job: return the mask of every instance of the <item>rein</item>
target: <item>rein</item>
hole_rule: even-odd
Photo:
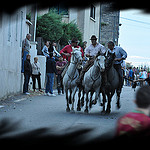
[[[90,69],[90,76],[93,82],[92,86],[92,88],[96,80],[98,80],[99,77],[100,79],[100,73],[95,80],[92,76],[92,71]],[[93,66],[94,67],[98,67],[99,69],[100,71],[100,68],[99,68],[100,66],[95,66],[95,62]]]
[[[76,65],[74,71],[72,75],[74,76],[72,77],[68,74],[68,71],[67,74],[71,81],[73,81],[76,77],[77,79],[77,74],[74,78],[75,72],[76,74],[76,70],[78,66],[78,62],[76,62],[74,58],[75,56],[73,54],[73,58],[71,60],[70,64],[75,64]]]

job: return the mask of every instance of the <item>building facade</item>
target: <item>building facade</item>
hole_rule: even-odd
[[[79,28],[82,33],[83,37],[82,36],[83,41],[87,41],[87,45],[91,44],[90,43],[90,38],[94,33],[99,39],[99,33],[100,25],[99,27],[100,21],[100,3],[95,3],[97,4],[92,3],[94,4],[89,5],[89,7],[85,8],[67,8],[61,4],[59,4],[51,8],[48,8],[43,10],[39,10],[38,13],[39,16],[49,12],[50,9],[54,8],[58,14],[63,14],[62,17],[62,21],[68,23],[73,21],[74,22],[78,25]]]
[[[0,16],[0,38],[1,36],[0,45],[0,93],[0,98],[7,97],[8,95],[15,94],[22,91],[23,85],[23,74],[21,73],[22,55],[22,40],[25,39],[27,33],[29,33],[29,27],[33,24],[28,20],[26,18],[26,14],[27,8],[23,7],[16,10],[13,14],[9,15],[11,14],[2,13]],[[34,43],[32,44],[31,42],[31,53],[33,53],[34,49]]]
[[[77,24],[79,28],[82,33],[83,37],[82,36],[83,41],[87,41],[87,47],[90,43],[90,38],[93,34],[97,36],[99,42],[103,44],[103,45],[107,47],[107,43],[108,41],[112,41],[117,45],[118,45],[119,31],[119,22],[120,12],[118,11],[113,11],[111,8],[112,5],[107,3],[101,4],[103,3],[94,3],[90,5],[88,6],[90,7],[82,8],[67,8],[61,4],[59,4],[53,7],[51,7],[57,10],[55,11],[59,14],[63,14],[62,17],[62,21],[68,23],[72,21],[73,21]],[[49,9],[52,9],[50,8],[49,8],[42,10],[38,11],[38,14],[41,15],[48,13]]]

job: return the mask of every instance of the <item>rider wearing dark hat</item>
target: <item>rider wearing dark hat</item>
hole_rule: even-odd
[[[89,59],[84,66],[81,72],[79,77],[76,82],[78,86],[80,86],[82,82],[85,72],[92,66],[93,66],[95,58],[99,52],[100,55],[104,55],[106,51],[104,46],[97,42],[97,37],[94,35],[92,35],[90,39],[92,44],[88,47],[86,48],[85,53],[86,57],[90,58]]]
[[[66,45],[60,52],[60,53],[63,57],[64,58],[65,58],[70,62],[71,57],[72,47],[77,48],[82,52],[82,58],[84,55],[83,49],[79,46],[78,45],[79,42],[77,38],[72,38],[71,43],[70,45]]]
[[[71,57],[71,52],[73,51],[72,48],[75,47],[73,48],[78,48],[82,53],[82,58],[84,55],[83,49],[79,46],[78,47],[79,40],[76,38],[72,38],[71,43],[72,44],[67,45],[59,52],[63,57],[64,60],[65,58],[68,62],[63,72],[62,73],[62,78],[64,76],[67,70],[70,63]]]

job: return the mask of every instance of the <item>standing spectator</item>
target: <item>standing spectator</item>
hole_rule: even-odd
[[[58,76],[57,77],[57,85],[58,95],[60,95],[61,93],[61,88],[62,90],[62,94],[65,94],[64,93],[63,83],[63,79],[61,75],[61,74],[67,63],[66,61],[63,61],[63,57],[61,55],[59,58],[59,61],[56,62],[56,67]]]
[[[129,75],[129,79],[132,80],[133,80],[134,71],[133,73],[132,68],[131,66],[130,68]],[[130,80],[130,87],[132,83]]]
[[[139,68],[137,67],[135,72],[136,78],[137,81],[139,78]]]
[[[139,79],[145,80],[146,79],[147,77],[147,73],[145,69],[143,70],[142,68],[141,71],[139,74]],[[143,86],[143,82],[144,84],[145,86],[145,81],[144,82],[142,80],[140,83],[140,86]]]
[[[124,78],[126,75],[126,64],[124,60],[123,61],[121,64],[121,68],[123,73],[123,86],[124,84],[124,80],[125,82]]]
[[[52,52],[49,54],[50,56],[51,57],[47,60],[46,65],[46,73],[47,79],[46,88],[45,92],[47,96],[56,96],[53,92],[54,77],[54,72],[56,74],[56,78],[57,76],[56,63],[53,57],[53,52]]]
[[[28,93],[28,86],[30,78],[30,77],[32,74],[32,66],[30,62],[30,60],[31,56],[28,54],[27,53],[26,60],[24,62],[24,82],[23,89],[23,93],[27,95],[30,95],[30,93]]]
[[[40,92],[44,92],[41,90],[41,80],[40,75],[41,77],[40,67],[40,63],[38,61],[38,57],[34,57],[34,62],[32,64],[32,73],[33,87],[34,92],[35,92],[36,86],[35,87],[36,82],[36,78],[38,80],[38,84],[39,90]]]
[[[30,44],[31,34],[27,34],[26,37],[22,42],[22,67],[21,72],[24,73],[24,62],[26,59],[27,54],[31,53],[30,52],[30,48],[31,48]]]
[[[128,86],[129,86],[129,79],[128,81],[129,75],[129,68],[126,69],[126,74],[125,85]]]

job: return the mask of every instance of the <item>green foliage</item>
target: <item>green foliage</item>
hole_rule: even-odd
[[[71,22],[67,24],[66,23],[62,23],[63,33],[63,34],[60,40],[60,44],[62,45],[66,45],[66,43],[74,37],[78,38],[78,39],[81,43],[82,39],[82,34],[78,28],[77,24],[73,22]]]
[[[61,20],[61,16],[53,12],[49,12],[51,13],[45,14],[42,16],[38,17],[37,22],[37,36],[42,37],[43,37],[44,40],[48,40],[51,41],[55,40],[57,41],[61,38],[62,34],[62,27]]]
[[[54,11],[50,11],[49,13],[44,15],[40,17],[38,17],[37,22],[37,36],[42,37],[46,42],[46,40],[53,41],[60,41],[61,46],[62,45],[64,45],[68,44],[68,41],[72,39],[74,37],[78,38],[79,41],[82,42],[82,34],[78,28],[78,27],[75,22],[68,23],[68,24],[61,21],[62,20],[61,15],[59,15]]]

